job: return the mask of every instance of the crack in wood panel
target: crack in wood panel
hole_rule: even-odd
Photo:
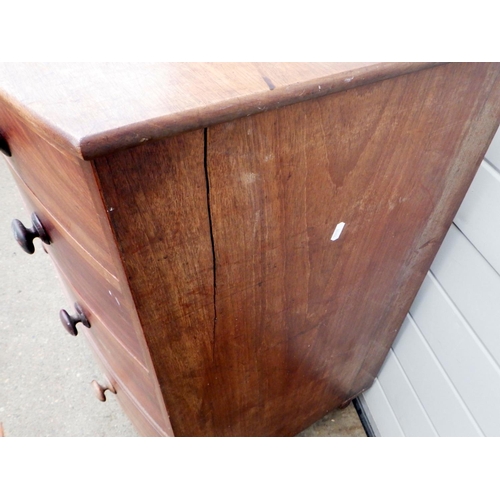
[[[216,286],[217,272],[216,255],[211,208],[210,193],[210,181],[208,168],[208,129],[204,128],[204,165],[206,182],[208,218],[210,229],[210,238],[212,247],[213,263],[213,297],[214,317],[212,337],[212,359],[215,364],[216,336],[217,308],[216,299]]]

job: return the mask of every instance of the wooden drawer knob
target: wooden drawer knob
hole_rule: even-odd
[[[106,400],[105,391],[109,390],[111,393],[116,394],[116,390],[112,384],[109,380],[106,380],[104,385],[102,385],[94,379],[91,384],[91,385],[94,390],[96,396],[100,401],[105,402]]]
[[[76,314],[72,316],[65,310],[63,309],[59,312],[60,319],[65,329],[73,336],[77,336],[78,332],[75,326],[79,323],[82,323],[85,327],[90,328],[90,324],[83,310],[79,304],[75,302],[74,306],[76,311]]]
[[[0,133],[0,151],[7,156],[11,157],[11,151],[9,146],[5,138]]]
[[[25,227],[23,223],[16,219],[13,220],[11,226],[13,231],[14,237],[24,251],[29,254],[33,254],[35,250],[33,240],[38,237],[46,244],[50,244],[50,239],[37,215],[33,212],[31,219],[33,227],[29,229]]]

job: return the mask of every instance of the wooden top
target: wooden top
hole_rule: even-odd
[[[1,63],[0,68],[0,101],[8,103],[39,133],[55,145],[85,159],[91,159],[121,149],[137,145],[151,139],[160,138],[313,98],[432,66],[437,63]],[[9,138],[5,124],[0,123],[0,130]]]

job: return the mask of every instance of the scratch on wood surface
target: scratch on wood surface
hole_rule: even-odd
[[[266,83],[271,91],[275,89],[276,88],[274,84],[272,82],[267,76],[263,76],[263,78]]]
[[[432,238],[418,248],[417,251],[419,251],[431,244],[436,243],[436,239],[434,238]]]

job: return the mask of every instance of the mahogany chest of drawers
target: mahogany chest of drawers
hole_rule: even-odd
[[[106,389],[114,393],[139,432],[146,436],[293,436],[331,410],[350,401],[372,383],[495,132],[500,119],[500,65],[491,63],[392,63],[242,64],[3,64],[0,69],[0,146],[33,220],[13,222],[14,234],[24,249],[31,253],[33,238],[39,237],[57,269],[71,301],[60,317],[67,331],[85,336],[103,370],[103,382],[93,384],[101,400]]]

